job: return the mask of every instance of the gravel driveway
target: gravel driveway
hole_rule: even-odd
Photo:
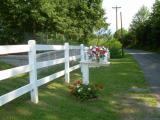
[[[143,70],[147,81],[150,85],[151,89],[155,94],[159,100],[160,102],[160,54],[152,53],[154,52],[149,52],[138,50],[132,50],[128,49],[130,50],[125,50],[130,54],[137,60],[140,65],[141,69]]]

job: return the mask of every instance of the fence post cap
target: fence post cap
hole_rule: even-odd
[[[30,40],[29,39],[28,44],[35,44],[37,42],[34,40]]]
[[[69,45],[68,41],[67,43],[66,41],[65,45]]]

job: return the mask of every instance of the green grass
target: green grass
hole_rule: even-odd
[[[160,118],[160,114],[156,109],[157,101],[153,95],[151,94],[147,84],[144,79],[143,73],[140,69],[138,65],[132,57],[128,55],[124,58],[111,60],[111,65],[107,67],[94,68],[90,69],[90,83],[100,83],[104,85],[104,89],[102,90],[100,98],[97,100],[82,102],[77,101],[76,99],[69,94],[68,85],[64,83],[64,76],[50,83],[39,88],[39,103],[35,104],[31,103],[29,93],[24,95],[13,101],[1,107],[0,108],[0,120],[99,120],[142,120],[146,119],[150,120],[153,118]],[[1,95],[9,91],[24,85],[24,84],[28,83],[28,75],[22,75],[0,82],[0,95]],[[64,68],[58,67],[52,67],[41,71],[40,70],[38,77],[40,78],[47,75]],[[79,70],[71,73],[71,80],[81,80],[81,75]],[[0,69],[10,68],[12,66],[0,62]],[[147,90],[137,92],[130,89],[133,88],[142,88]]]

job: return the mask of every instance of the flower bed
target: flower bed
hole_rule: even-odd
[[[69,85],[70,93],[81,101],[87,100],[96,99],[99,97],[99,91],[103,89],[103,85],[98,84],[92,85],[85,85],[80,82],[82,81],[77,80],[79,81],[75,81],[73,84]]]

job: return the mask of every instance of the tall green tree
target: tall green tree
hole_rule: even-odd
[[[45,15],[43,11],[39,8],[41,8],[40,2],[37,0],[31,0],[33,1],[27,0],[2,0],[0,6],[1,11],[0,12],[0,18],[2,22],[3,29],[2,29],[4,34],[1,33],[1,36],[4,36],[5,33],[5,41],[2,39],[0,41],[9,43],[8,42],[9,38],[10,39],[14,40],[9,42],[11,43],[16,43],[22,41],[24,36],[24,33],[32,33],[32,37],[34,38],[36,36],[34,36],[37,31],[41,31],[47,20]]]
[[[154,3],[153,8],[150,18],[149,23],[147,23],[151,26],[149,26],[151,31],[150,30],[149,42],[152,46],[152,48],[158,48],[160,51],[160,1],[158,0],[156,0],[155,5]]]
[[[144,29],[146,26],[145,27],[146,23],[146,22],[149,18],[150,13],[147,7],[143,6],[140,8],[140,9],[135,15],[133,19],[131,25],[130,23],[130,28],[129,30],[134,37],[133,38],[133,43],[140,46],[144,46],[143,45],[146,39],[144,39],[145,31],[145,29]]]
[[[104,15],[104,11],[102,8],[102,0],[31,0],[1,0],[0,9],[1,9],[0,13],[1,25],[3,28],[0,32],[0,39],[1,43],[14,43],[23,42],[24,33],[25,34],[31,34],[31,38],[35,38],[37,33],[41,32],[46,34],[47,33],[48,36],[52,36],[48,34],[61,35],[68,40],[73,39],[77,41],[78,42],[82,42],[87,43],[88,37],[92,35],[94,30],[106,26]],[[6,41],[3,40],[5,37]]]

